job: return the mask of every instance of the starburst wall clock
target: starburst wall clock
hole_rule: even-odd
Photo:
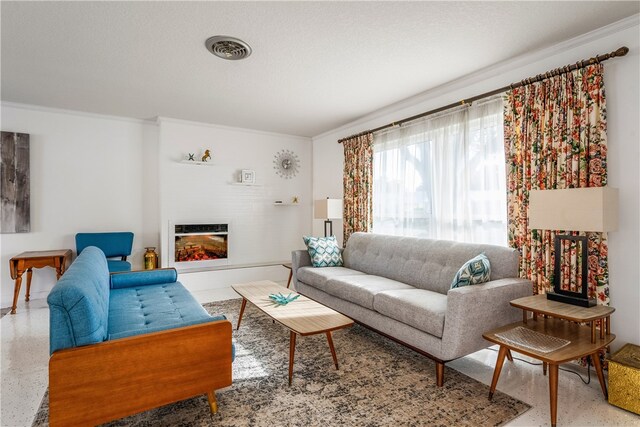
[[[294,152],[289,150],[283,149],[274,155],[274,169],[276,173],[283,178],[288,179],[295,177],[298,172],[300,163],[298,156]]]

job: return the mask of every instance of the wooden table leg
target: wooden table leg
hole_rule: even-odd
[[[606,331],[606,335],[610,335],[610,327],[611,321],[610,316],[607,316],[605,319]]]
[[[595,343],[596,341],[596,326],[595,321],[591,321],[590,323],[591,331],[591,343]]]
[[[296,337],[296,333],[292,331],[290,333],[290,345],[289,366],[289,386],[291,386],[292,381],[293,369],[295,350]]]
[[[598,352],[595,352],[590,356],[594,365],[601,387],[605,399],[608,399],[608,394],[603,372],[602,366]]]
[[[239,329],[244,311],[246,306],[247,301],[244,297],[242,303],[241,307],[237,324],[237,330]]]
[[[25,301],[29,301],[30,299],[30,291],[32,275],[32,268],[28,268],[30,269],[27,269],[27,276],[26,293],[26,297]]]
[[[289,274],[287,284],[287,288],[289,288],[292,278],[292,269],[291,269]]]
[[[338,360],[337,362],[337,357],[333,343],[331,333],[329,330],[326,334],[328,342],[331,352],[336,369],[337,370],[339,369]]]
[[[504,361],[506,354],[509,350],[507,347],[501,345],[499,351],[494,372],[489,394],[489,400],[492,400],[493,395],[496,389],[497,384]]]
[[[548,365],[547,362],[543,362],[543,375],[546,376],[547,374],[547,369]]]
[[[507,348],[506,357],[510,362],[513,362],[513,358],[511,352],[511,351],[512,350],[508,349]]]
[[[14,291],[13,303],[12,307],[11,314],[15,314],[17,306],[19,294],[21,286],[22,278],[23,271],[18,270],[17,275],[15,280]]]
[[[63,257],[59,258],[54,259],[54,264],[56,272],[56,278],[58,281],[64,272],[64,267],[65,261]]]
[[[605,337],[605,319],[600,319],[600,339],[604,339]]]
[[[549,364],[549,382],[550,404],[551,426],[555,427],[557,422],[557,404],[558,382],[558,364]]]

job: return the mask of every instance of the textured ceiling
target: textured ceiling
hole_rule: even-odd
[[[1,1],[1,100],[144,119],[161,116],[313,137],[373,111],[511,57],[574,37],[639,12],[639,2],[17,2]],[[245,61],[225,61],[212,56],[203,45],[208,37],[221,34],[239,37],[250,44],[254,53]]]

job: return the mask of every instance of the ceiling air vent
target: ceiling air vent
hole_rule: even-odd
[[[238,60],[246,58],[250,55],[252,51],[250,46],[242,40],[233,37],[225,36],[214,36],[207,39],[205,43],[207,49],[214,55],[227,60]]]

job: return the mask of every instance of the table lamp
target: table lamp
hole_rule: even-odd
[[[332,219],[342,219],[343,215],[343,203],[342,199],[331,199],[327,197],[326,199],[316,200],[314,203],[314,219],[325,219],[324,224],[324,229],[325,237],[333,235],[332,224]],[[327,224],[329,227],[329,231],[327,234]]]
[[[529,229],[573,231],[582,232],[600,232],[615,231],[618,226],[618,190],[610,187],[591,187],[554,190],[531,190],[529,197]],[[586,236],[579,236],[556,234],[554,242],[555,255],[554,266],[554,292],[547,292],[547,299],[585,307],[596,306],[597,300],[588,298],[588,241]],[[581,257],[576,265],[576,273],[581,272],[581,280],[576,286],[579,292],[562,289],[561,283],[562,241],[569,241],[578,246],[581,252]]]

